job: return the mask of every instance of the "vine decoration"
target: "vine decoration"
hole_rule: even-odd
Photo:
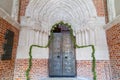
[[[56,29],[54,28],[58,26],[56,25],[62,24],[60,25],[65,25],[67,28],[68,26],[68,28],[70,31],[70,35],[76,49],[77,48],[82,48],[91,47],[92,51],[92,53],[91,57],[93,58],[92,61],[92,70],[93,76],[93,80],[97,80],[96,69],[96,62],[95,53],[95,49],[94,45],[90,45],[80,46],[76,44],[76,41],[73,34],[73,29],[70,27],[72,26],[67,23],[63,23],[63,21],[60,22],[53,25],[51,31],[50,32],[50,36],[51,36],[47,44],[48,45],[43,46],[35,45],[31,45],[29,49],[29,62],[28,67],[26,71],[26,80],[30,80],[30,77],[29,76],[32,65],[32,48],[34,47],[45,48],[49,47],[50,43],[54,37],[53,36],[53,30]]]

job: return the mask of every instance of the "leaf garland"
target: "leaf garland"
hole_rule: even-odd
[[[53,25],[51,31],[50,32],[50,36],[51,36],[46,46],[32,45],[30,46],[29,53],[29,63],[28,67],[26,71],[26,80],[30,80],[30,77],[29,76],[32,65],[32,48],[34,47],[45,48],[49,47],[50,43],[54,37],[53,36],[53,31],[55,27],[59,24],[64,25],[67,27],[68,27],[68,28],[70,31],[70,35],[75,47],[78,48],[82,48],[91,47],[92,49],[92,56],[90,57],[94,58],[92,60],[92,70],[93,76],[93,80],[97,80],[96,76],[97,78],[96,71],[96,62],[95,53],[95,49],[94,45],[90,45],[80,46],[76,44],[76,41],[73,34],[73,29],[70,27],[72,26],[67,23],[65,23],[62,21]]]

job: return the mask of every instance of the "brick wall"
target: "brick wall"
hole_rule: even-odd
[[[104,8],[105,18],[105,22],[108,23],[109,21],[108,14],[107,1],[108,0],[103,0],[104,4]]]
[[[29,0],[20,0],[20,4],[19,11],[19,17],[18,21],[20,22],[20,16],[24,16],[25,14],[26,8],[29,2]]]
[[[44,78],[48,78],[48,59],[33,59],[32,61],[33,63],[32,68],[30,72],[30,74],[31,80],[44,80]],[[87,78],[92,79],[92,72],[91,70],[92,66],[91,68],[92,64],[91,61],[83,60],[84,61],[79,60],[81,61],[77,61],[77,77],[83,77]],[[97,66],[96,71],[97,69],[97,73],[98,77],[97,75],[97,80],[110,80],[110,75],[109,77],[110,71],[109,61],[97,61]],[[28,66],[28,59],[17,59],[16,62],[14,78],[16,80],[26,80],[25,73],[26,70]]]
[[[120,80],[120,23],[119,23],[115,25],[106,31],[108,44],[109,47],[110,57],[111,64],[112,76],[113,79],[111,80]]]
[[[94,4],[96,8],[97,14],[99,16],[105,16],[105,9],[104,4],[105,4],[103,0],[93,0]]]
[[[33,59],[32,61],[33,65],[32,63],[32,68],[30,74],[31,80],[39,80],[40,78],[44,78],[48,76],[48,60],[44,59]],[[16,61],[15,68],[14,79],[17,80],[26,80],[26,78],[25,74],[26,70],[28,67],[28,59],[17,59]]]
[[[7,29],[8,29],[14,32],[15,36],[14,34],[14,40],[12,54],[12,59],[10,60],[3,60],[5,61],[1,60],[0,61],[0,80],[13,80],[12,77],[13,79],[14,65],[16,54],[16,50],[18,42],[19,32],[19,30],[17,29],[2,18],[0,18],[0,55],[4,53],[3,52],[2,46],[5,41],[4,36],[5,33]]]
[[[20,16],[24,16],[25,15],[25,11],[27,6],[29,2],[29,0],[20,0],[20,14],[19,12]]]

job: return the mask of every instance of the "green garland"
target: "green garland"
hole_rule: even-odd
[[[46,46],[32,45],[30,46],[29,53],[29,63],[28,67],[26,71],[26,80],[30,80],[29,74],[32,66],[32,49],[33,47],[46,48],[50,45],[50,43],[54,37],[53,36],[53,31],[55,27],[59,24],[60,24],[64,25],[68,27],[70,31],[70,35],[75,47],[78,48],[82,48],[91,47],[92,49],[92,59],[93,57],[92,62],[92,68],[93,76],[93,80],[97,80],[96,77],[97,77],[96,72],[96,61],[94,53],[95,55],[95,49],[94,45],[90,45],[80,46],[76,44],[76,41],[73,34],[73,29],[72,31],[71,25],[67,24],[69,23],[63,23],[62,21],[58,23],[56,23],[56,24],[52,26],[52,28],[50,32],[50,36],[51,36]]]

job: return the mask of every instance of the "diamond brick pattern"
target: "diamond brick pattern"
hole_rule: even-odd
[[[48,59],[34,59],[32,60],[33,64],[32,69],[31,68],[30,74],[31,80],[44,80],[44,79],[46,80],[47,77],[47,79],[49,78],[48,75],[49,71],[48,73]],[[91,68],[92,64],[91,61],[77,61],[77,66],[76,64],[77,72],[77,77],[84,77],[89,79],[92,80],[92,72],[91,70],[92,66]],[[97,69],[97,73],[98,77],[97,75],[97,80],[110,80],[110,66],[109,61],[97,61],[97,66],[96,71]],[[17,80],[26,80],[25,73],[26,70],[28,66],[28,59],[17,59],[16,61],[15,68],[14,79]]]
[[[96,61],[96,68],[97,76],[97,80],[110,80],[110,66],[109,61]],[[77,76],[87,77],[88,78],[92,79],[93,75],[91,69],[92,71],[92,62],[90,61],[77,61]]]
[[[6,60],[2,61],[0,58],[0,80],[13,80],[14,66],[14,61],[16,56],[16,52],[18,41],[19,34],[19,30],[17,29],[2,18],[0,18],[0,55],[3,54],[3,50],[2,46],[5,41],[4,36],[5,33],[7,29],[8,29],[14,32],[15,33],[13,46],[12,55],[12,59],[10,60]]]
[[[107,40],[110,54],[110,60],[111,66],[112,76],[112,80],[120,80],[120,23],[119,23],[115,25],[106,31],[107,36]]]
[[[30,72],[30,74],[31,80],[39,80],[41,78],[48,77],[48,60],[44,59],[33,59],[32,62],[33,63],[32,68]],[[17,59],[16,62],[15,67],[15,71],[14,76],[15,74],[14,78],[15,80],[18,79],[22,80],[26,80],[25,73],[25,72],[28,67],[28,59]]]

